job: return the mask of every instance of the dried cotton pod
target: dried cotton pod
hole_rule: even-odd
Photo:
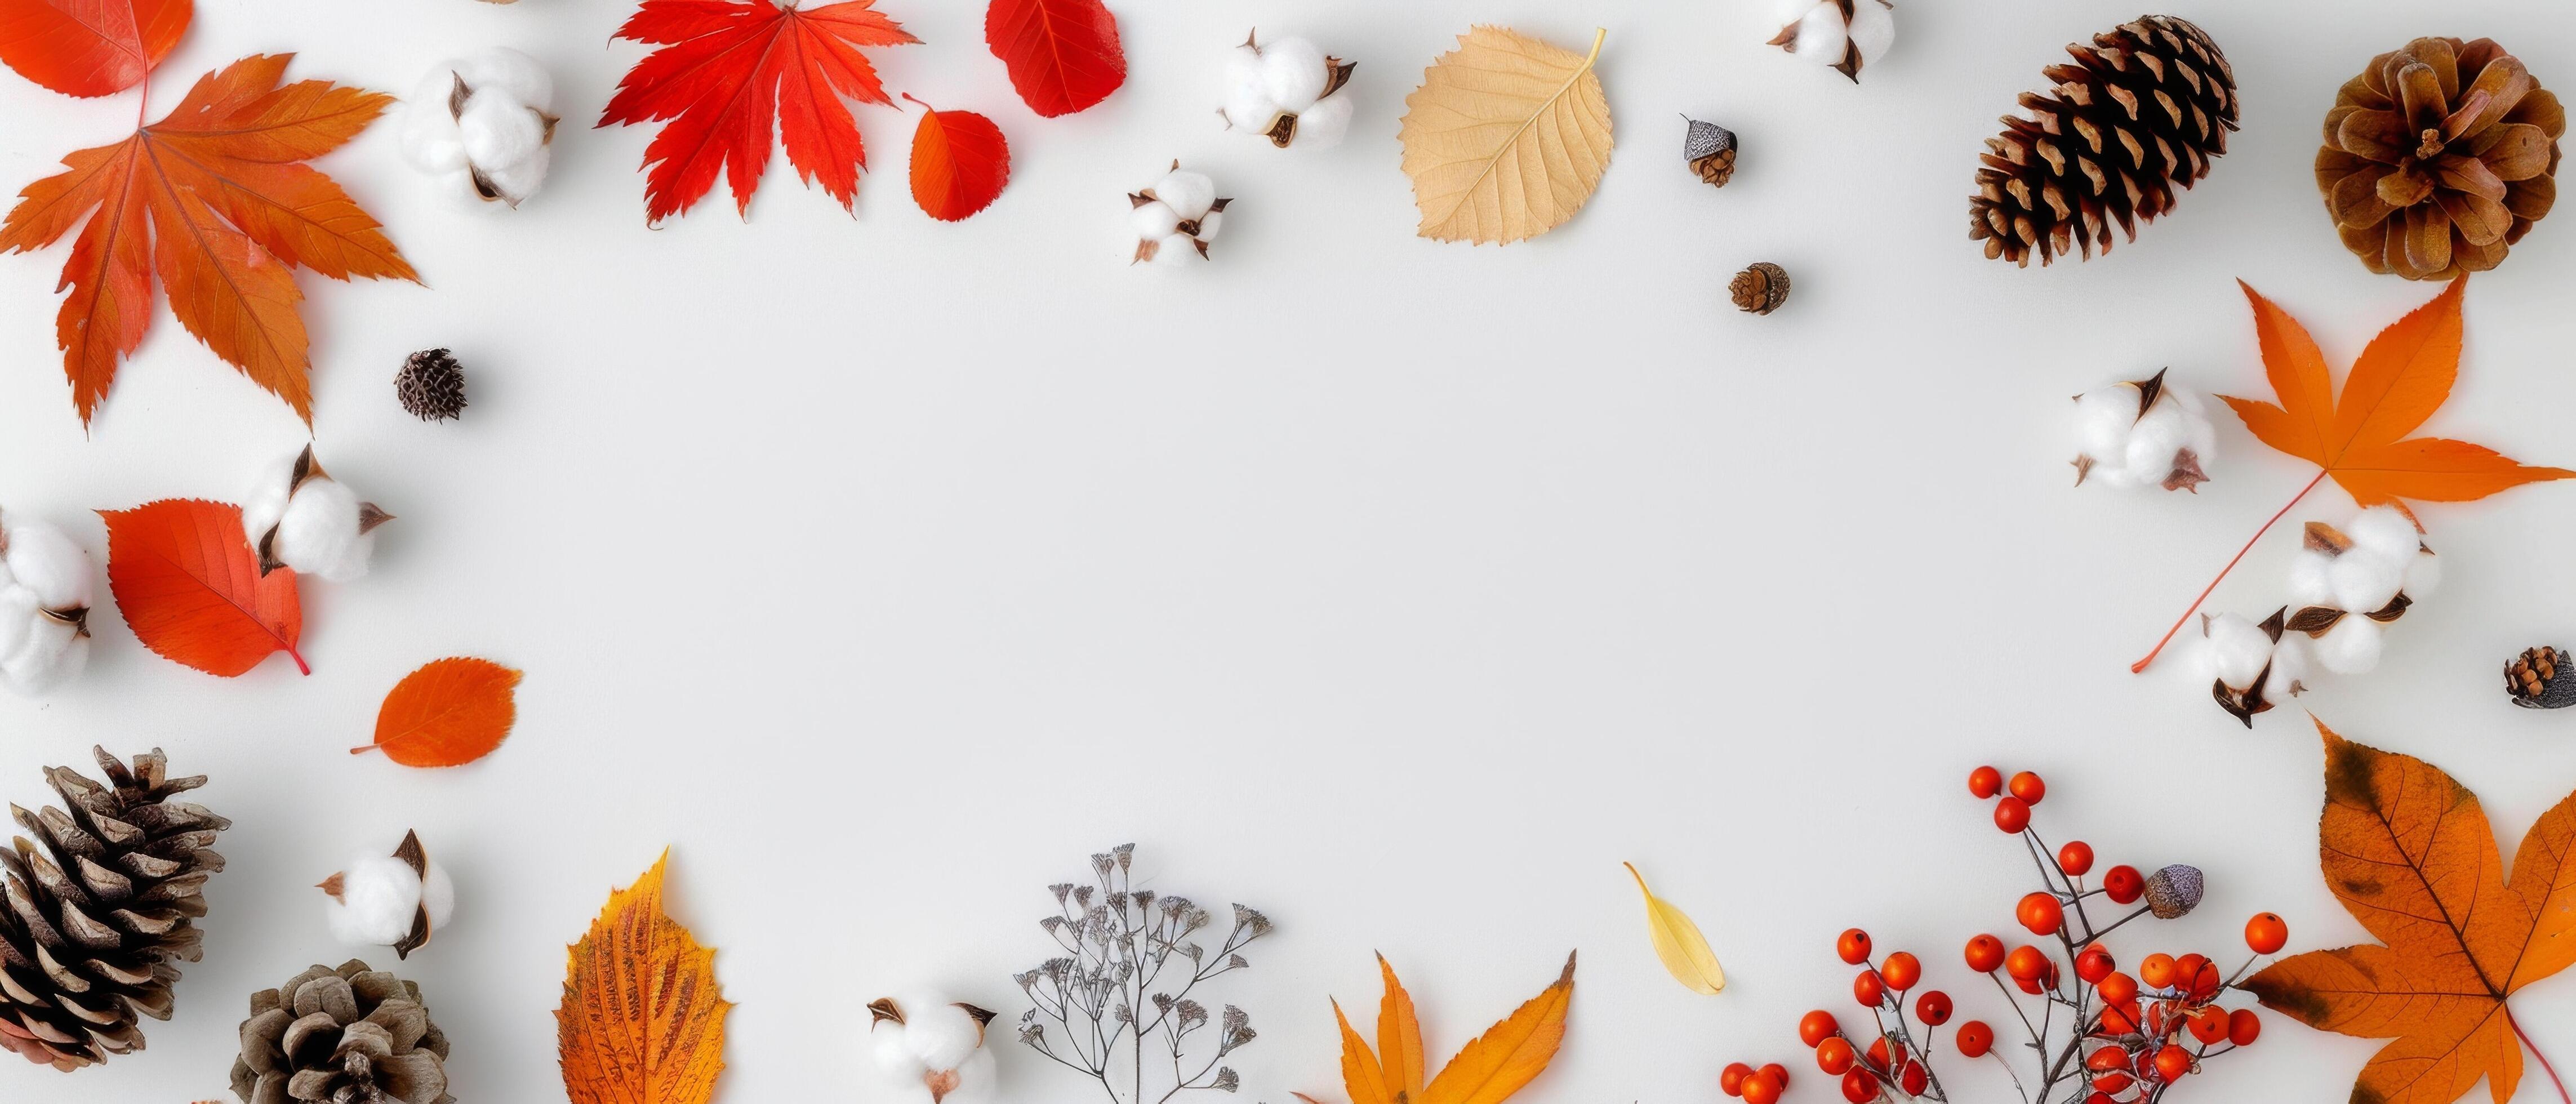
[[[992,1052],[985,1047],[987,1027],[997,1013],[932,991],[920,990],[868,1003],[870,1043],[875,1065],[894,1093],[893,1098],[908,1104],[976,1104],[991,1100],[997,1068]]]
[[[80,675],[91,644],[88,625],[95,575],[86,552],[57,527],[21,516],[0,516],[0,685],[24,695],[42,694]]]
[[[327,917],[335,938],[352,945],[392,947],[400,959],[429,942],[434,931],[444,927],[452,915],[455,895],[452,880],[444,869],[429,859],[415,832],[409,832],[389,857],[380,853],[359,856],[317,886],[328,896]]]
[[[1768,44],[1782,48],[1793,56],[1836,69],[1856,83],[1863,66],[1883,55],[1892,44],[1895,33],[1892,5],[1886,0],[1779,0],[1776,11],[1781,27]]]
[[[330,478],[315,458],[313,448],[308,444],[298,456],[266,471],[242,504],[244,530],[264,575],[281,565],[337,583],[365,576],[373,549],[373,530],[394,517],[371,502],[360,501],[352,490]]]
[[[1264,46],[1258,41],[1257,30],[1230,51],[1227,64],[1227,98],[1218,113],[1231,131],[1264,137],[1277,148],[1327,149],[1339,144],[1347,134],[1352,119],[1353,101],[1337,94],[1347,83],[1356,65],[1324,53],[1305,38],[1281,37]]]
[[[1202,260],[1209,258],[1209,244],[1215,237],[1230,198],[1216,196],[1214,183],[1207,175],[1181,169],[1176,159],[1167,174],[1153,185],[1130,195],[1131,217],[1139,239],[1131,263],[1182,264],[1193,255]]]
[[[1756,262],[1737,274],[1730,282],[1730,294],[1735,305],[1745,312],[1766,315],[1777,309],[1786,299],[1790,290],[1790,278],[1781,266],[1770,262]]]
[[[2161,370],[2149,378],[2104,386],[2074,397],[2079,453],[2072,462],[2077,471],[2076,486],[2091,481],[2114,486],[2160,486],[2164,489],[2196,491],[2196,485],[2209,481],[2203,466],[2214,452],[2215,432],[2197,396],[2165,384],[2166,371]]]
[[[426,74],[406,104],[401,136],[404,155],[415,167],[439,178],[451,194],[514,207],[539,191],[550,166],[550,145],[560,118],[552,113],[554,90],[550,75],[531,57],[518,51],[498,47],[439,65]]]

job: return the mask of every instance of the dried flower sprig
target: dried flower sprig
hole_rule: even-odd
[[[1207,1007],[1190,995],[1200,983],[1251,965],[1240,951],[1272,929],[1271,921],[1258,910],[1235,903],[1230,928],[1212,952],[1196,938],[1214,922],[1213,914],[1188,899],[1130,887],[1133,843],[1091,856],[1093,884],[1058,883],[1049,887],[1060,909],[1039,923],[1065,953],[1014,977],[1033,1003],[1018,1022],[1019,1040],[1059,1064],[1096,1080],[1114,1104],[1161,1104],[1188,1090],[1238,1091],[1240,1076],[1220,1061],[1257,1037],[1243,1009],[1223,1004],[1213,1054],[1198,1062],[1192,1037],[1212,1024]],[[1158,1075],[1169,1060],[1168,1086],[1149,1098],[1149,1063]]]

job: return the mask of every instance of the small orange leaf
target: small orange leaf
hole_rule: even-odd
[[[381,749],[394,762],[413,767],[450,767],[472,762],[495,750],[507,736],[515,720],[514,692],[522,673],[480,658],[456,657],[434,661],[405,676],[382,702],[373,744],[350,749],[353,755]]]
[[[581,941],[570,947],[563,999],[557,1011],[560,1065],[571,1104],[707,1104],[723,1067],[724,1021],[733,1005],[723,999],[713,966],[714,953],[663,912],[662,894],[668,851],[632,887],[614,892]]]
[[[128,626],[150,650],[176,662],[222,677],[241,676],[275,652],[286,651],[301,670],[309,671],[296,649],[303,624],[295,572],[287,568],[262,574],[245,536],[238,506],[198,500],[160,500],[127,511],[99,511],[108,528],[110,586]]]
[[[1464,1048],[1425,1087],[1422,1083],[1422,1046],[1411,999],[1382,955],[1379,959],[1385,992],[1378,1029],[1386,1063],[1348,1023],[1336,1000],[1334,1007],[1343,1044],[1342,1068],[1346,1091],[1354,1104],[1500,1104],[1544,1071],[1552,1060],[1564,1034],[1572,993],[1575,958],[1571,953],[1557,981]],[[1298,1099],[1317,1104],[1312,1098],[1298,1092]]]
[[[1416,1013],[1410,996],[1397,978],[1391,966],[1381,953],[1378,957],[1385,992],[1381,1004],[1378,1031],[1385,1083],[1389,1093],[1407,1101],[1422,1100],[1426,1075],[1425,1060]]]

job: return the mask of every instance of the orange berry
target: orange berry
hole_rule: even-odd
[[[1829,1075],[1839,1076],[1852,1068],[1856,1058],[1856,1052],[1849,1042],[1838,1036],[1825,1038],[1815,1051],[1815,1059],[1821,1071]]]
[[[2204,1047],[2217,1044],[2228,1036],[2228,1010],[2214,1006],[2205,1006],[2192,1012],[2188,1018],[2188,1030]]]
[[[1965,946],[1964,957],[1969,970],[1979,973],[1992,973],[2005,962],[2005,948],[2002,942],[1994,936],[1981,934],[1971,938]]]
[[[2106,1003],[2100,1015],[2100,1030],[2111,1035],[2124,1035],[2140,1033],[2143,1027],[2141,1010],[2135,1000],[2114,1003]]]
[[[2012,949],[2006,960],[2005,967],[2009,975],[2017,980],[2034,981],[2045,974],[2050,963],[2045,955],[2033,946],[2023,945]]]
[[[2250,1009],[2238,1009],[2228,1013],[2228,1040],[2235,1046],[2246,1046],[2257,1040],[2261,1032],[2261,1018]]]
[[[2245,940],[2250,949],[2260,955],[2269,955],[2279,952],[2286,944],[2288,934],[2285,920],[2275,914],[2265,911],[2250,918],[2245,928]]]
[[[2147,988],[2160,990],[2172,986],[2176,975],[2177,961],[2170,956],[2160,953],[2147,955],[2139,964],[2139,976]]]
[[[2097,985],[2116,970],[2116,963],[2112,956],[2098,945],[2089,945],[2076,957],[2076,972],[2078,977],[2087,984]]]
[[[1783,1094],[1785,1086],[1772,1080],[1766,1072],[1758,1072],[1745,1078],[1742,1084],[1742,1098],[1749,1104],[1777,1104]]]
[[[2045,782],[2035,772],[2023,771],[2013,775],[2007,785],[2008,792],[2014,797],[2029,805],[2035,805],[2041,802],[2046,792]]]
[[[1802,1043],[1811,1048],[1815,1048],[1840,1033],[1839,1023],[1834,1016],[1825,1010],[1818,1009],[1806,1013],[1799,1022],[1798,1032]]]
[[[2109,1094],[2116,1100],[2116,1094],[2125,1093],[2134,1083],[2134,1078],[2126,1072],[2110,1072],[2097,1075],[2091,1082],[2097,1096]]]
[[[1872,1064],[1882,1070],[1891,1065],[1891,1057],[1888,1040],[1885,1036],[1881,1036],[1870,1045],[1866,1052]]]
[[[1997,802],[1993,815],[1993,820],[1998,829],[2007,833],[2019,833],[2027,828],[2030,817],[2029,804],[2017,797],[2007,797]]]
[[[1916,957],[1907,952],[1899,951],[1888,956],[1881,965],[1878,972],[1886,987],[1901,992],[1911,990],[1921,977],[1921,967]]]
[[[1855,977],[1853,985],[1853,993],[1855,1001],[1865,1007],[1876,1008],[1883,1004],[1885,993],[1884,983],[1876,970],[1864,970]]]
[[[2017,920],[2035,935],[2045,936],[2055,934],[2063,925],[2063,907],[2054,894],[2046,892],[2032,892],[2021,898],[2016,909]]]
[[[1917,1018],[1927,1026],[1937,1027],[1947,1022],[1953,1013],[1951,997],[1939,990],[1929,990],[1917,997],[1915,1007]]]
[[[2105,873],[2103,887],[2107,896],[2115,903],[2122,905],[2134,903],[2144,894],[2145,884],[2144,876],[2134,867],[2126,865],[2117,865]]]
[[[2135,999],[2138,994],[2138,982],[2129,975],[2115,970],[2095,983],[2098,995],[2107,1004],[2122,1004]]]
[[[1881,1098],[1881,1093],[1877,1080],[1865,1071],[1855,1068],[1844,1074],[1841,1085],[1843,1095],[1850,1104],[1871,1104]]]
[[[2168,1043],[2156,1053],[2153,1063],[2154,1070],[2161,1079],[2169,1083],[2178,1080],[2192,1069],[2193,1061],[2189,1052],[2177,1045]]]
[[[1972,1059],[1981,1057],[1988,1053],[1993,1042],[1993,1031],[1984,1021],[1972,1020],[1964,1023],[1956,1033],[1954,1042],[1961,1055]]]
[[[1774,1084],[1784,1092],[1790,1085],[1789,1072],[1785,1066],[1779,1063],[1767,1063],[1758,1070],[1756,1076]]]
[[[1720,1088],[1726,1096],[1741,1096],[1743,1082],[1755,1071],[1748,1065],[1741,1062],[1732,1062],[1722,1069],[1719,1080]]]
[[[2094,862],[2094,853],[2089,844],[2079,841],[2070,841],[2059,848],[2058,863],[2064,873],[2070,876],[2082,876],[2090,870]]]
[[[1837,939],[1837,955],[1848,965],[1865,965],[1871,956],[1872,942],[1868,934],[1862,929],[1852,928],[1843,932]]]
[[[1968,780],[1968,787],[1972,795],[1980,799],[1991,799],[2003,789],[2003,777],[1997,769],[1991,766],[1979,766],[1973,770]]]

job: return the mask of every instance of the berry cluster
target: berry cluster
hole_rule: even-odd
[[[2133,974],[2122,972],[2102,937],[2142,916],[2175,919],[2197,907],[2203,891],[2198,869],[2176,864],[2146,875],[2125,864],[2105,869],[2097,886],[2086,885],[2096,861],[2090,845],[2073,840],[2051,852],[2030,825],[2033,809],[2047,794],[2041,776],[1979,767],[1970,776],[1969,789],[1979,800],[1994,800],[1993,819],[1999,830],[2022,837],[2046,888],[2021,897],[2014,918],[2044,945],[2010,945],[1992,935],[1978,934],[1965,943],[1964,964],[1994,981],[2026,1031],[2038,1063],[2036,1087],[1996,1047],[1995,1031],[1984,1021],[1967,1020],[1955,1030],[1953,1048],[1970,1060],[1992,1055],[2006,1067],[2028,1104],[2151,1104],[2208,1058],[2255,1041],[2262,1023],[2253,1010],[2221,1007],[2218,999],[2261,958],[2283,949],[2288,929],[2279,916],[2262,912],[2247,922],[2244,939],[2254,955],[2231,976],[2202,954],[2147,954]],[[1872,1016],[1866,1031],[1855,1037],[1824,1009],[1808,1012],[1799,1023],[1799,1038],[1852,1104],[1889,1100],[1949,1100],[1931,1063],[1933,1032],[1952,1018],[1953,1000],[1941,990],[1927,989],[1906,1000],[1924,978],[1920,961],[1899,950],[1872,963],[1872,940],[1856,927],[1841,934],[1836,949],[1843,962],[1862,968],[1854,980],[1853,997]],[[1721,1089],[1752,1104],[1774,1104],[1787,1088],[1787,1071],[1776,1063],[1756,1070],[1736,1062],[1721,1075]],[[2104,903],[2133,910],[2097,928],[2088,911]],[[2039,1017],[2032,1018],[2021,995],[2039,998]]]

